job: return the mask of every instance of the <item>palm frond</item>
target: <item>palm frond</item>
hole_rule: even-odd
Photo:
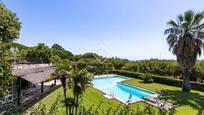
[[[191,23],[195,14],[194,11],[190,10],[189,10],[184,13],[184,17],[185,21],[189,24]]]
[[[204,32],[200,32],[199,31],[198,36],[200,39],[204,39]]]
[[[195,40],[196,44],[196,50],[198,53],[200,57],[202,53],[203,44],[202,40],[198,39]]]
[[[169,28],[165,30],[164,33],[165,35],[170,34],[177,34],[179,30],[176,28]]]
[[[177,36],[174,34],[169,34],[167,38],[167,42],[169,45],[169,51],[172,49],[177,42]]]
[[[199,12],[195,14],[194,18],[194,22],[192,23],[196,24],[199,24],[202,20],[204,17],[204,13],[203,12]]]
[[[196,27],[198,27],[198,31],[204,32],[204,23],[203,23],[198,26]]]
[[[186,22],[182,23],[182,27],[184,31],[185,32],[189,32],[189,22],[184,21]]]
[[[178,48],[178,44],[175,44],[173,48],[172,47],[172,52],[175,56],[177,54]]]
[[[166,35],[172,33],[173,33],[173,28],[169,28],[165,30],[164,33]]]
[[[175,21],[171,20],[168,22],[167,21],[167,25],[168,25],[173,28],[175,28],[179,27],[177,23]]]
[[[184,20],[183,14],[182,16],[181,14],[177,16],[177,20],[180,22],[183,22]]]
[[[198,54],[200,57],[202,53],[202,49],[201,48],[197,48]]]
[[[203,44],[202,40],[199,39],[195,39],[196,46],[201,47]]]

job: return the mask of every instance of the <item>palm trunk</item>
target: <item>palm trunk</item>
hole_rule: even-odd
[[[72,110],[71,115],[74,115],[74,110],[76,103],[76,95],[74,93],[74,102],[72,103],[73,105],[72,106]]]
[[[64,93],[65,103],[66,111],[66,115],[68,115],[68,109],[67,104],[68,106],[67,101],[66,92],[66,88],[64,88]]]
[[[182,86],[182,90],[185,91],[189,92],[191,89],[190,76],[190,70],[186,68],[184,69],[183,69],[182,73],[183,81]]]
[[[72,105],[69,103],[68,107],[69,111],[69,115],[71,115]]]
[[[68,107],[66,93],[66,78],[62,77],[61,76],[61,81],[63,88],[64,95],[65,103],[66,111],[66,115],[68,115]]]
[[[77,93],[76,104],[75,115],[77,115],[78,109],[78,101],[79,95]]]

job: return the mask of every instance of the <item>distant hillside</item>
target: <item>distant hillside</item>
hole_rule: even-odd
[[[9,49],[13,47],[16,47],[20,50],[30,48],[22,44],[14,42],[11,42],[6,44],[6,48]]]

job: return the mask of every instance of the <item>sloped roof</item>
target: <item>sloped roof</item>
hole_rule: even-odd
[[[26,80],[32,82],[30,83],[36,84],[49,80],[51,74],[52,75],[55,71],[53,67],[48,65],[49,66],[39,66],[35,65],[35,67],[30,67],[34,65],[26,65],[28,66],[22,65],[25,67],[17,68],[13,69],[12,73],[15,77],[16,76],[20,77]]]

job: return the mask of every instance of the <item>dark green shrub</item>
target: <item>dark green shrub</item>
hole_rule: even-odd
[[[152,83],[154,81],[151,75],[147,74],[144,74],[144,79],[143,77],[144,83]]]

